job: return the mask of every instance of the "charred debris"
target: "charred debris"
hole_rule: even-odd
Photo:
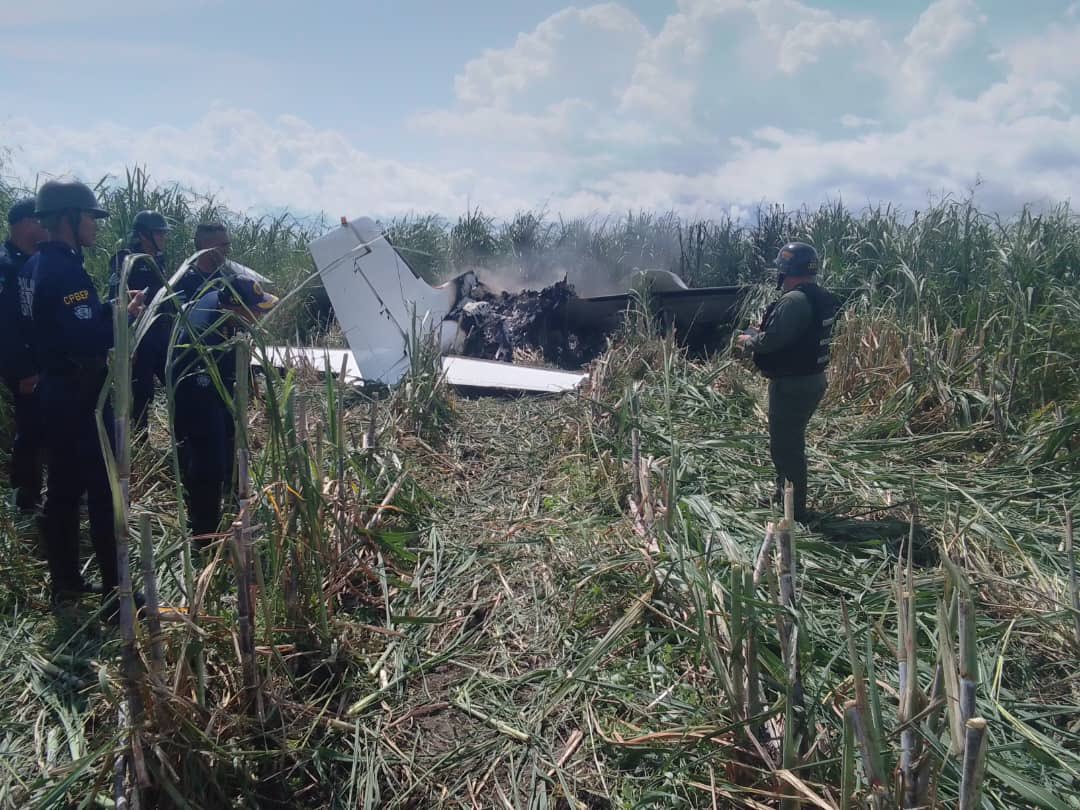
[[[539,352],[547,362],[565,369],[579,368],[600,354],[606,342],[603,334],[572,328],[566,305],[576,295],[572,285],[563,280],[539,290],[525,290],[517,293],[497,292],[480,283],[448,313],[447,319],[457,321],[464,335],[463,355],[476,358],[513,362],[516,351]]]
[[[650,312],[662,334],[675,330],[676,338],[694,354],[708,354],[726,344],[741,292],[736,288],[682,289],[648,293],[640,297],[630,292],[589,298],[578,297],[573,285],[564,279],[544,288],[517,292],[498,291],[479,282],[453,306],[445,319],[457,323],[464,337],[461,354],[473,358],[513,362],[517,353],[540,354],[546,362],[563,369],[579,369],[600,355],[607,346],[608,337],[622,326],[628,312],[636,305]]]

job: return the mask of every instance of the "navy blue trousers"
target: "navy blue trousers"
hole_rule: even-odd
[[[27,394],[18,393],[18,381],[8,381],[14,408],[15,434],[11,451],[9,474],[10,485],[16,496],[16,505],[19,509],[30,510],[37,508],[41,500],[43,477],[42,466],[44,458],[44,434],[40,398],[37,391]]]
[[[153,324],[136,349],[132,363],[132,407],[131,411],[136,430],[145,429],[147,425],[149,408],[155,394],[155,379],[164,386],[166,382],[166,364],[170,331],[170,326],[167,322],[160,320]]]
[[[80,499],[86,493],[91,537],[96,559],[106,591],[118,585],[118,574],[112,494],[95,418],[96,394],[101,386],[80,382],[77,377],[53,376],[45,373],[39,386],[41,410],[45,431],[46,462],[49,469],[45,509],[44,538],[53,591],[80,590],[83,584],[79,560]],[[111,408],[107,407],[104,418],[109,440],[113,442]]]
[[[231,489],[233,469],[232,463],[235,431],[231,412],[219,394],[209,375],[196,374],[185,377],[175,386],[175,435],[191,530],[194,537],[217,533],[220,528],[223,496]]]

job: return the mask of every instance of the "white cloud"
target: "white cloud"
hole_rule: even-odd
[[[899,88],[902,96],[912,103],[925,100],[934,88],[936,73],[941,64],[959,48],[972,40],[979,26],[985,23],[986,19],[979,11],[974,0],[934,0],[921,15],[905,39],[906,52],[899,66]]]
[[[872,53],[879,55],[887,46],[875,21],[864,18],[849,18],[793,0],[681,0],[678,11],[667,18],[660,32],[642,49],[631,83],[622,96],[620,111],[628,114],[663,115],[677,122],[687,122],[702,102],[702,88],[709,87],[713,99],[724,99],[728,83],[778,73],[791,77],[806,67],[836,54],[850,54],[849,59],[873,70],[864,58]],[[730,73],[717,73],[714,62],[719,48]]]
[[[992,59],[1006,64],[1011,74],[1028,79],[1052,80],[1067,84],[1080,84],[1080,24],[1065,25],[1053,24],[1038,36],[1028,37],[1009,43],[992,55]]]
[[[840,194],[851,205],[882,201],[919,208],[931,192],[963,193],[982,178],[979,193],[987,206],[1008,212],[1023,202],[1067,198],[1080,184],[1080,115],[1073,92],[1080,81],[1080,26],[1062,21],[1035,35],[1004,42],[992,65],[968,47],[983,22],[971,0],[937,0],[926,9],[902,42],[890,42],[873,18],[847,17],[791,0],[683,0],[654,34],[626,9],[613,3],[558,12],[504,49],[489,50],[466,65],[457,79],[455,103],[411,117],[412,136],[426,146],[427,161],[361,150],[343,134],[288,115],[272,118],[221,105],[185,127],[140,130],[105,124],[80,128],[0,119],[4,142],[23,146],[14,157],[19,173],[74,171],[90,178],[142,163],[158,178],[176,179],[199,190],[216,191],[235,206],[288,206],[299,210],[385,215],[420,209],[454,216],[472,204],[498,216],[537,206],[568,216],[642,209],[673,209],[695,216],[749,210],[760,201],[813,205]],[[993,66],[1000,79],[968,93],[948,91],[948,61],[961,52],[976,72]],[[901,118],[894,113],[895,77],[898,73],[912,104]],[[880,57],[876,72],[858,68],[871,56]],[[864,100],[848,90],[855,81],[863,82]]]
[[[103,124],[78,130],[55,126],[45,127],[20,116],[0,121],[6,140],[19,145],[11,154],[13,172],[24,178],[33,178],[37,173],[72,174],[93,181],[106,174],[121,175],[125,167],[144,164],[158,180],[176,181],[197,191],[212,192],[240,208],[287,206],[299,211],[357,215],[362,212],[395,213],[417,209],[453,211],[465,208],[470,170],[432,171],[394,159],[375,157],[356,148],[339,132],[317,129],[301,119],[286,115],[270,121],[250,111],[217,107],[189,126],[136,129]]]
[[[979,102],[957,102],[896,132],[869,131],[832,139],[770,127],[758,130],[729,144],[720,159],[687,173],[656,168],[615,166],[591,179],[580,179],[581,164],[571,156],[539,167],[529,161],[491,161],[482,156],[452,172],[373,156],[358,150],[339,133],[319,130],[291,116],[268,121],[250,112],[218,108],[188,128],[133,130],[103,125],[83,131],[39,127],[21,118],[3,124],[25,146],[15,154],[15,167],[24,177],[43,168],[93,179],[105,172],[119,173],[126,164],[145,163],[155,177],[174,179],[200,190],[213,191],[237,207],[289,206],[294,209],[353,215],[363,213],[386,215],[426,209],[456,216],[471,203],[499,216],[541,206],[569,216],[643,209],[672,209],[694,215],[713,215],[765,201],[810,205],[840,194],[851,205],[882,201],[920,207],[929,192],[964,193],[980,176],[986,181],[981,193],[988,204],[1007,211],[1026,201],[1067,198],[1080,182],[1080,116],[1056,118],[1033,114],[1010,120],[996,119]]]
[[[727,15],[747,9],[745,0],[679,0],[679,10],[668,17],[659,33],[644,44],[638,55],[629,84],[622,93],[619,112],[663,116],[675,122],[685,121],[697,90],[697,66],[708,48],[712,24]]]
[[[593,82],[597,72],[610,75],[612,65],[621,63],[620,53],[634,53],[647,35],[646,29],[633,13],[614,2],[585,8],[568,8],[554,14],[539,24],[532,32],[520,34],[513,46],[503,49],[491,49],[467,63],[455,82],[456,97],[465,106],[507,108],[524,93],[547,80],[564,78],[576,82],[577,91]],[[566,65],[565,56],[577,50],[573,65]]]
[[[960,44],[968,40],[981,22],[985,22],[985,17],[978,13],[978,9],[973,0],[934,0],[920,16],[916,24],[906,38],[905,42],[915,56],[926,58],[940,58],[946,56]]]
[[[779,70],[786,74],[794,74],[806,65],[815,63],[831,49],[858,48],[870,48],[880,52],[885,43],[877,23],[869,19],[842,18],[831,12],[811,7],[795,0],[758,0],[752,7],[761,30],[769,44]]]
[[[499,107],[481,107],[463,111],[438,110],[417,115],[413,121],[413,127],[436,135],[465,137],[498,144],[515,151],[531,148],[541,148],[578,131],[582,117],[590,114],[591,105],[576,99],[567,99],[535,113],[519,113]]]
[[[495,135],[532,144],[541,132],[548,140],[574,141],[584,149],[600,131],[612,142],[626,146],[664,145],[679,139],[706,145],[715,135],[716,121],[730,121],[732,99],[748,84],[763,85],[774,76],[790,76],[825,59],[840,60],[873,72],[888,46],[876,22],[867,17],[845,17],[793,0],[679,0],[678,7],[653,35],[634,14],[617,3],[561,10],[520,36],[507,48],[489,50],[467,64],[455,80],[455,103],[449,107],[415,116],[412,125],[485,143]]]

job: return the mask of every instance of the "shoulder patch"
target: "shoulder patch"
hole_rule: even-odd
[[[63,303],[68,306],[73,306],[82,302],[88,301],[90,296],[89,290],[84,289],[67,295],[63,299]]]
[[[83,304],[75,307],[73,313],[76,318],[80,320],[91,320],[93,316],[92,308],[88,305]]]

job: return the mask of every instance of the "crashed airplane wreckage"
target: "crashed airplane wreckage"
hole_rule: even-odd
[[[423,326],[434,331],[447,381],[458,388],[551,393],[575,390],[587,376],[580,369],[604,349],[607,335],[617,330],[632,301],[632,292],[580,298],[564,280],[541,290],[513,294],[491,290],[471,270],[435,288],[419,277],[372,219],[348,221],[308,245],[349,350],[275,347],[273,362],[285,367],[300,361],[319,369],[345,370],[346,379],[352,383],[375,382],[392,385],[400,381],[410,369],[410,336]],[[704,343],[715,338],[720,325],[733,321],[744,288],[688,288],[679,277],[663,270],[635,274],[633,289],[647,288],[654,312],[682,338]],[[562,370],[514,363],[515,349],[535,350]]]

